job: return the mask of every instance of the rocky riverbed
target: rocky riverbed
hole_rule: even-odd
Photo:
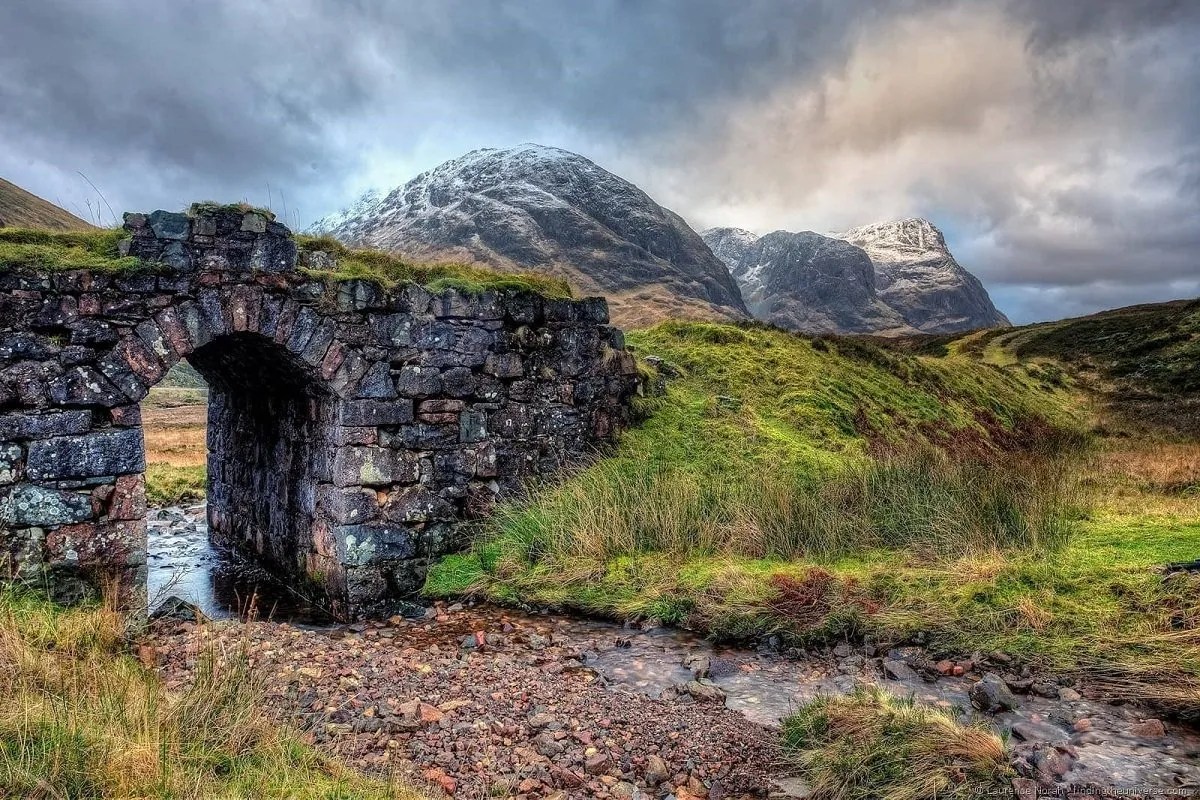
[[[1145,709],[1099,702],[1086,686],[1023,673],[999,653],[933,663],[921,649],[848,644],[806,653],[717,647],[687,632],[456,604],[410,609],[410,615],[346,626],[323,623],[317,610],[273,589],[264,576],[238,569],[206,546],[201,508],[158,510],[151,519],[152,586],[181,596],[218,620],[205,624],[166,618],[155,621],[140,650],[175,689],[189,682],[197,659],[214,641],[242,648],[266,682],[270,713],[307,731],[315,745],[366,770],[411,770],[455,797],[726,797],[803,794],[803,787],[790,777],[778,749],[778,722],[795,703],[819,694],[851,691],[857,683],[881,683],[897,693],[985,719],[1010,735],[1017,771],[1046,790],[1124,790],[1125,796],[1200,793],[1200,736]],[[275,613],[275,621],[239,621],[231,611],[250,606]]]

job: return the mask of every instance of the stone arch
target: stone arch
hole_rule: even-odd
[[[8,563],[1,577],[43,583],[65,600],[93,591],[100,573],[114,575],[126,587],[144,586],[146,546],[143,440],[139,404],[172,365],[188,358],[210,381],[210,531],[215,538],[246,551],[289,579],[316,585],[343,617],[361,613],[419,589],[428,561],[455,545],[459,522],[485,513],[498,496],[519,490],[524,482],[586,458],[620,431],[638,380],[620,331],[608,326],[605,301],[547,298],[527,291],[433,292],[411,283],[390,290],[371,281],[322,279],[300,271],[291,232],[260,214],[222,207],[193,207],[192,214],[127,215],[125,251],[160,267],[128,274],[0,270],[0,559]]]

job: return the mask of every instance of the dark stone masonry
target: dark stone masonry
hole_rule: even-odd
[[[107,580],[136,593],[144,584],[146,557],[145,457],[138,403],[174,363],[186,358],[210,383],[208,516],[213,539],[249,554],[277,573],[324,590],[337,614],[348,617],[376,610],[419,589],[429,560],[459,546],[463,522],[485,516],[498,498],[519,491],[528,481],[584,460],[619,433],[637,385],[635,365],[601,298],[568,300],[509,290],[470,295],[454,290],[433,293],[412,283],[389,292],[369,280],[322,280],[298,269],[298,248],[288,229],[259,213],[195,207],[192,213],[126,214],[124,251],[156,266],[126,274],[0,270],[0,577],[45,586],[65,602],[91,595]],[[329,254],[308,253],[304,266],[330,267]]]

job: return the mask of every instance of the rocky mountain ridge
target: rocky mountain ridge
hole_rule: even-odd
[[[633,184],[605,170],[582,156],[554,148],[528,144],[512,148],[475,150],[424,173],[388,193],[367,193],[351,208],[313,224],[309,232],[327,234],[352,245],[378,248],[412,258],[466,261],[511,271],[544,271],[566,278],[583,292],[604,294],[609,299],[614,321],[625,326],[645,325],[670,317],[741,319],[748,315],[738,287],[723,264],[681,217],[659,205]]]
[[[810,231],[797,233],[778,231],[759,237],[741,228],[711,228],[701,234],[738,282],[753,316],[796,331],[885,334],[940,333],[1009,325],[1007,318],[995,308],[979,280],[957,263],[936,226],[924,219],[909,219],[859,227],[830,237]]]

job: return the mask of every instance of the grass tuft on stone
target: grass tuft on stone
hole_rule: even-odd
[[[508,273],[468,264],[415,262],[379,251],[352,249],[329,237],[313,237],[300,235],[296,237],[299,252],[298,270],[309,276],[330,282],[356,279],[373,281],[390,290],[406,283],[416,283],[434,292],[450,289],[473,295],[489,291],[528,291],[555,298],[571,298],[574,292],[566,281],[544,275]],[[161,265],[147,263],[135,257],[119,255],[118,245],[129,233],[117,228],[80,231],[53,231],[0,227],[0,271],[23,270],[54,272],[84,270],[112,273],[167,270]],[[238,204],[224,207],[206,203],[193,205],[188,213],[225,210],[270,214],[264,210]],[[319,252],[329,256],[318,263],[312,255]]]

